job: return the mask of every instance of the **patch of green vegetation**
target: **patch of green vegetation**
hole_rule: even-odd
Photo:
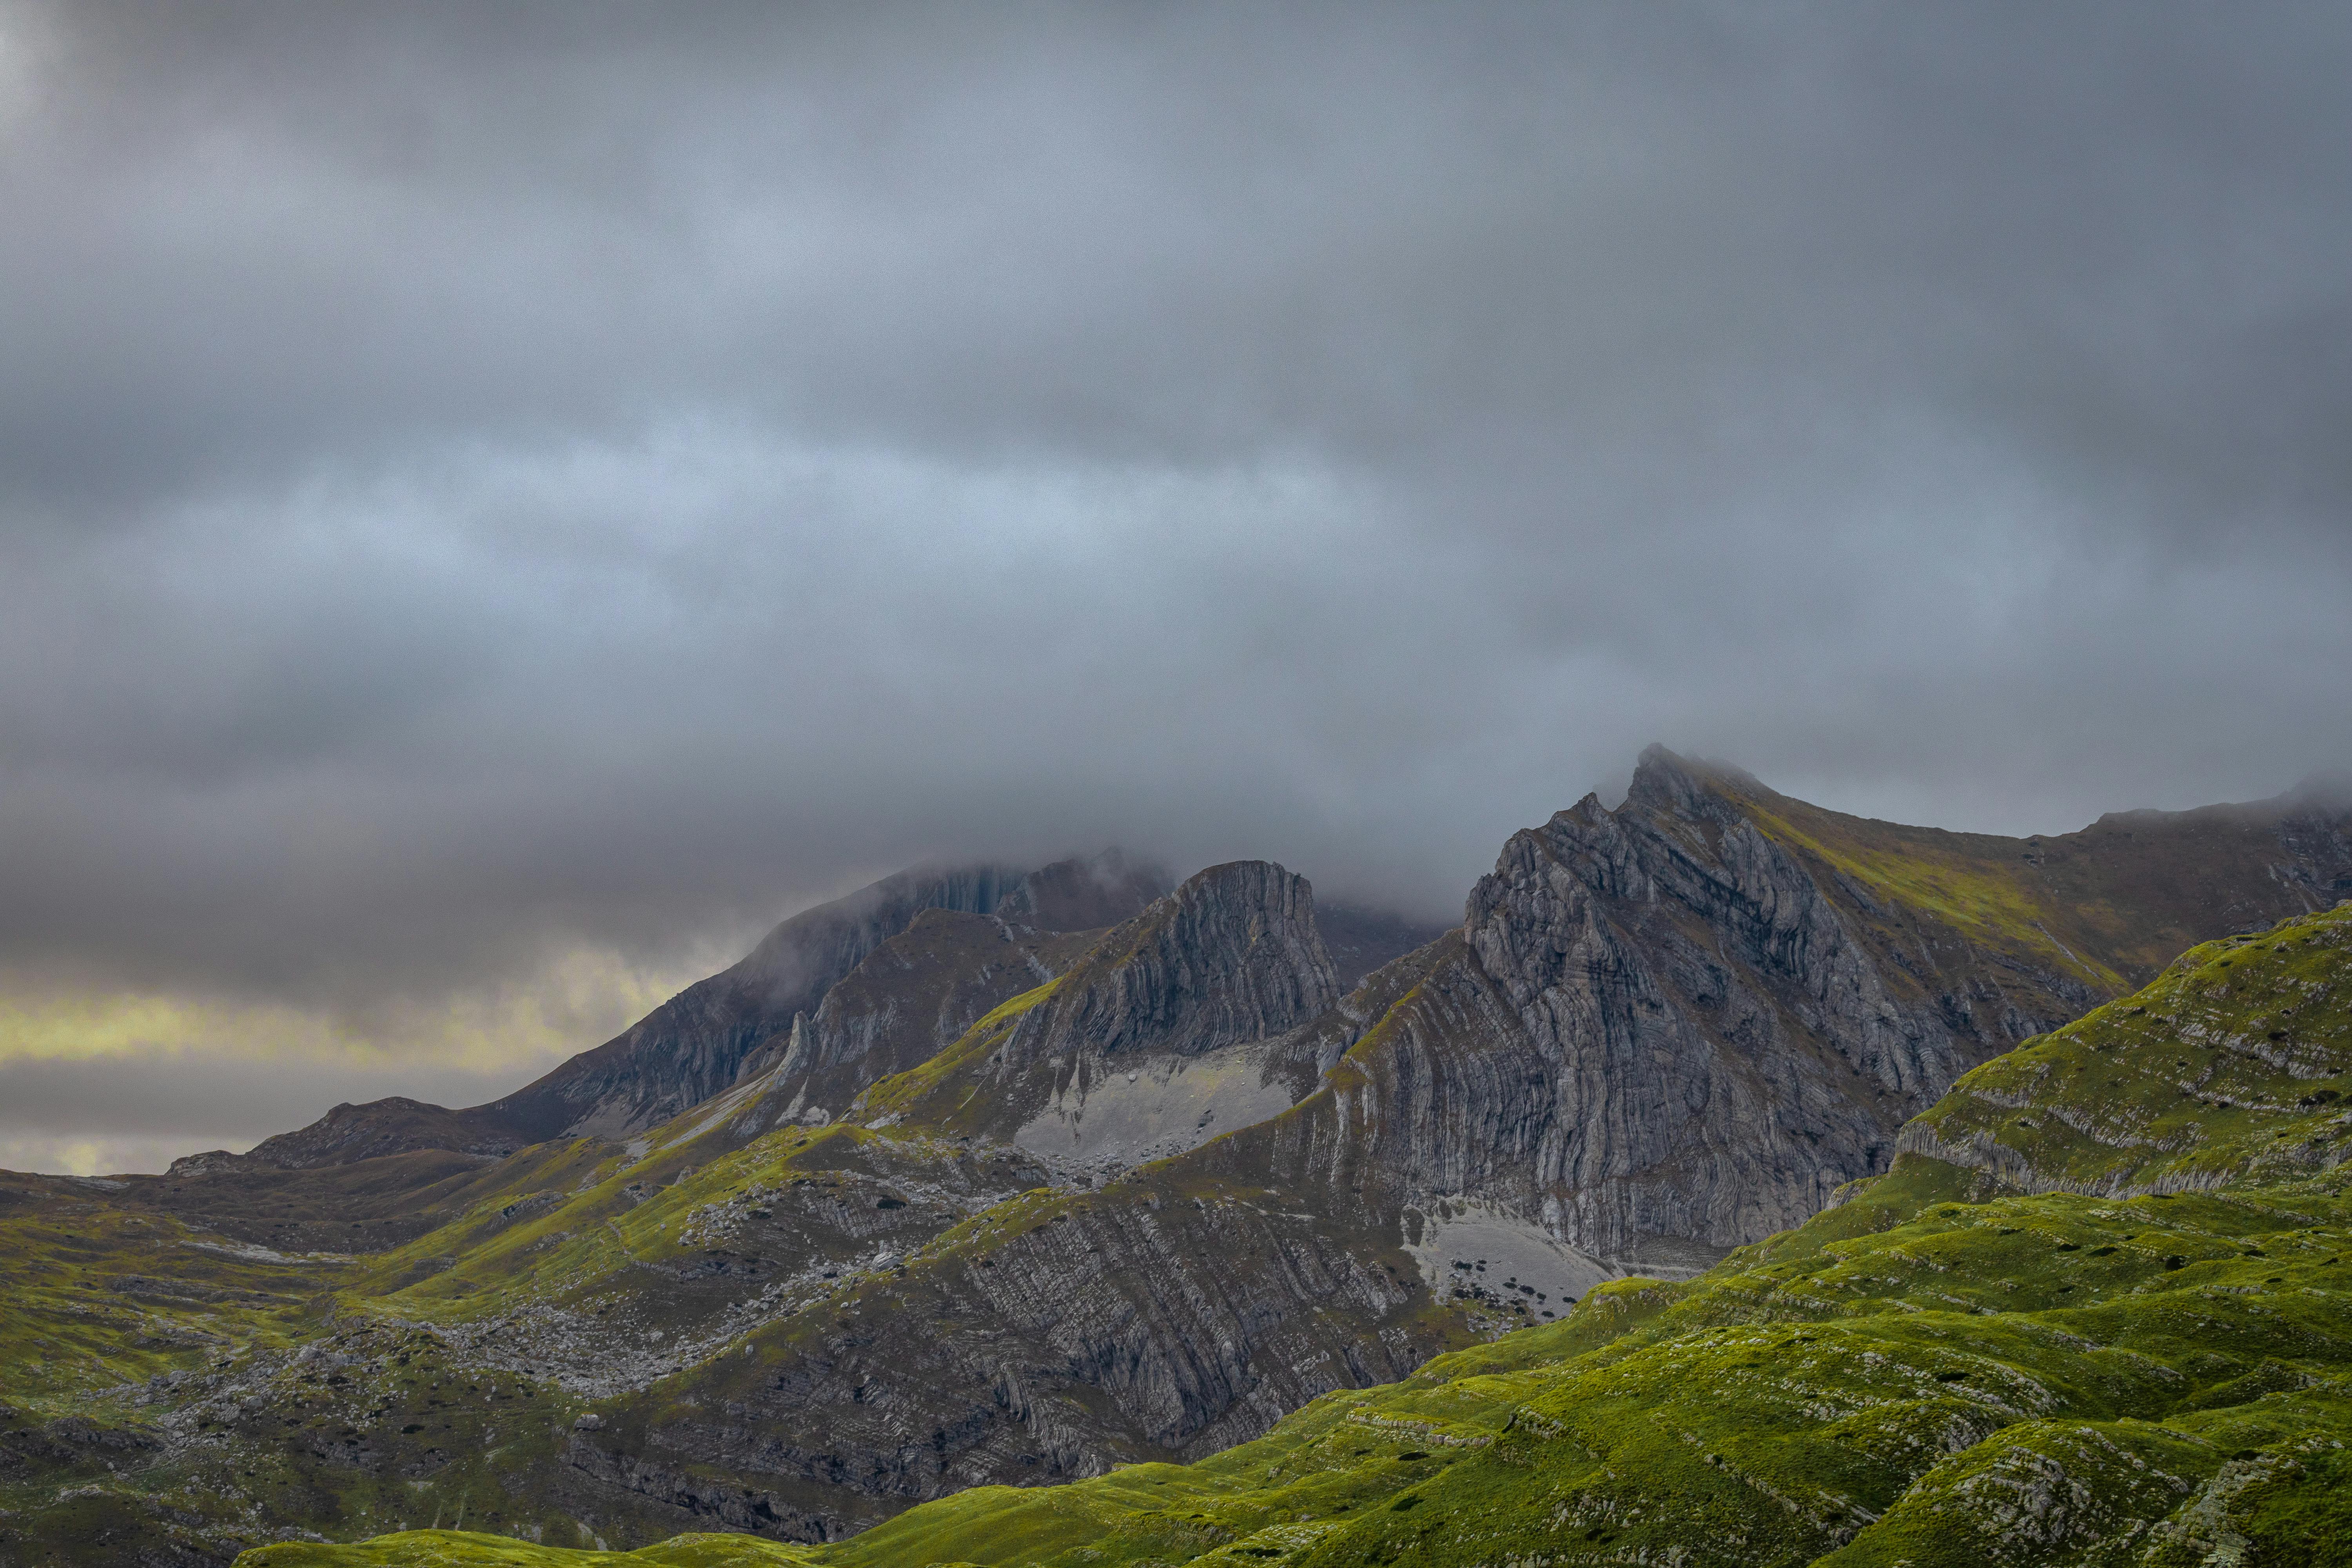
[[[2147,987],[1967,1074],[1945,1099],[1906,1128],[1903,1145],[1988,1171],[2013,1185],[2105,1192],[2185,1191],[2255,1177],[2291,1177],[2340,1164],[2352,1146],[2352,908],[2282,921],[2267,932],[2206,943],[2189,952]]]
[[[306,1568],[332,1564],[364,1565],[368,1568],[551,1568],[564,1564],[609,1564],[618,1568],[801,1568],[811,1562],[810,1549],[739,1535],[688,1534],[632,1552],[604,1552],[545,1547],[500,1536],[447,1531],[415,1531],[386,1536],[355,1546],[328,1548],[303,1542],[269,1546],[247,1554],[240,1562],[269,1568]]]
[[[2022,952],[2060,973],[2072,974],[2110,994],[2126,989],[2126,978],[2108,964],[2060,941],[2049,929],[2075,912],[2054,907],[2047,889],[2037,886],[2011,841],[1866,822],[1772,795],[1769,801],[1742,791],[1742,805],[1761,832],[1787,846],[1807,852],[1885,901],[1916,909],[1987,945]]]
[[[1063,1487],[977,1489],[909,1510],[838,1545],[797,1550],[811,1568],[898,1568],[951,1562],[1080,1568],[1606,1562],[1788,1565],[2331,1563],[2352,1514],[2352,1203],[2345,1169],[2343,1080],[2352,1046],[2352,910],[2196,950],[2147,990],[1973,1073],[1906,1134],[1911,1152],[1803,1226],[1740,1250],[1696,1280],[1622,1280],[1590,1292],[1565,1320],[1437,1358],[1398,1384],[1325,1394],[1260,1438],[1188,1466],[1142,1464]],[[374,1546],[268,1549],[249,1564],[390,1563]],[[570,1563],[575,1557],[501,1543],[457,1563]]]
[[[961,1131],[961,1120],[957,1113],[977,1090],[970,1086],[957,1100],[928,1104],[965,1079],[1005,1043],[1023,1016],[1050,1000],[1070,977],[1066,974],[1006,1000],[980,1019],[955,1043],[919,1066],[871,1085],[859,1095],[854,1113],[868,1117],[906,1116],[922,1110],[926,1122],[949,1131]]]

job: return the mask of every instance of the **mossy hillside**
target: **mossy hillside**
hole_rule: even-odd
[[[1916,910],[1971,939],[2113,995],[2148,982],[2180,951],[2213,931],[2220,890],[2231,923],[2263,924],[2332,896],[2315,885],[2298,887],[2277,875],[2283,826],[2318,808],[2287,800],[2179,813],[2119,812],[2074,833],[2019,838],[1945,831],[1851,816],[1779,794],[1737,770],[1684,762],[1679,764],[1739,806],[1766,836],[1847,879],[1864,894],[1848,912],[1866,927],[1885,913],[1883,906]]]
[[[8,1287],[0,1296],[0,1368],[5,1368],[5,1398],[27,1410],[79,1415],[139,1384],[257,1346],[286,1343],[299,1331],[305,1305],[352,1270],[350,1259],[338,1256],[285,1256],[232,1244],[167,1216],[124,1210],[100,1183],[0,1175],[0,1271]]]
[[[850,1128],[803,1129],[749,1144],[688,1125],[632,1152],[591,1141],[541,1146],[489,1165],[436,1152],[327,1170],[121,1183],[7,1177],[0,1186],[0,1258],[11,1287],[0,1302],[0,1563],[19,1546],[36,1561],[102,1561],[122,1552],[215,1562],[285,1528],[345,1537],[453,1520],[590,1544],[584,1512],[613,1540],[645,1541],[677,1528],[675,1516],[572,1496],[561,1456],[596,1373],[611,1373],[620,1346],[646,1378],[694,1366],[729,1310],[756,1303],[761,1288],[730,1265],[768,1258],[806,1271],[873,1247],[859,1224],[919,1240],[960,1215],[912,1202],[922,1184],[960,1158],[993,1192],[1035,1178],[1023,1162]],[[374,1254],[278,1252],[242,1238],[318,1236],[394,1242]],[[817,1194],[848,1226],[795,1226],[782,1195]],[[441,1224],[403,1241],[399,1211],[401,1194]],[[359,1227],[323,1219],[345,1202],[373,1218]],[[333,1363],[296,1363],[309,1347]]]
[[[913,1120],[949,1134],[968,1135],[978,1131],[997,1107],[983,1094],[978,1073],[1010,1038],[1021,1019],[1052,999],[1072,978],[1066,974],[1012,997],[982,1016],[958,1041],[921,1065],[874,1083],[859,1095],[849,1114],[856,1118]],[[1094,965],[1097,955],[1090,954],[1085,963]]]
[[[1948,1098],[1906,1127],[1904,1145],[1988,1170],[2013,1184],[2100,1190],[2179,1190],[2263,1174],[2292,1175],[2340,1163],[2352,1150],[2352,907],[2282,921],[2265,932],[2204,944],[2185,954],[2150,985],[1962,1077]]]
[[[123,1555],[208,1552],[215,1561],[264,1536],[238,1532],[236,1510],[158,1465],[173,1436],[168,1418],[183,1390],[200,1389],[235,1359],[281,1351],[305,1330],[309,1304],[341,1260],[275,1258],[184,1226],[173,1218],[120,1208],[111,1184],[9,1175],[0,1183],[0,1563],[68,1561],[96,1542]]]
[[[2239,1533],[2326,1511],[2340,1442],[2352,1437],[2352,1214],[2340,1183],[2318,1179],[2231,1193],[2110,1201],[2067,1194],[2012,1194],[1973,1204],[1925,1195],[1912,1217],[1857,1236],[1844,1209],[1681,1286],[1632,1280],[1592,1292],[1566,1321],[1435,1361],[1400,1385],[1327,1395],[1256,1441],[1190,1467],[1143,1465],[1064,1488],[975,1489],[910,1511],[815,1558],[861,1568],[950,1561],[1066,1564],[1161,1562],[1479,1562],[1541,1552],[1703,1563],[2073,1562],[2105,1540],[2193,1542],[2203,1512]],[[1972,1174],[1909,1156],[1889,1184],[1926,1195],[1969,1186]],[[2074,1501],[2032,1512],[2042,1493]]]
[[[1767,837],[1816,858],[1869,890],[1878,900],[1916,910],[1984,944],[2014,952],[2113,994],[2127,988],[2126,980],[2113,966],[2065,944],[2047,930],[2051,921],[2064,920],[2011,840],[1858,820],[1762,792],[1742,796],[1748,814]]]
[[[910,1134],[885,1134],[845,1124],[762,1131],[769,1118],[749,1092],[697,1110],[626,1147],[583,1141],[515,1156],[513,1178],[478,1194],[471,1209],[440,1229],[379,1256],[353,1292],[370,1311],[455,1327],[505,1324],[509,1349],[529,1360],[528,1345],[587,1386],[618,1350],[642,1378],[692,1358],[678,1347],[733,1331],[754,1301],[764,1317],[791,1305],[783,1297],[915,1245],[993,1199],[1047,1179],[1026,1156]]]
[[[766,1364],[741,1352],[795,1338],[795,1326],[819,1334],[845,1311],[855,1321],[928,1258],[927,1242],[1007,1189],[1044,1176],[1018,1152],[973,1148],[919,1133],[840,1126],[788,1128],[692,1163],[706,1152],[697,1140],[674,1140],[634,1163],[611,1158],[596,1165],[586,1184],[532,1212],[494,1224],[482,1213],[378,1262],[373,1278],[397,1279],[419,1258],[460,1246],[437,1273],[380,1296],[357,1289],[343,1299],[353,1321],[422,1327],[479,1376],[509,1377],[550,1402],[547,1444],[506,1460],[533,1488],[571,1486],[578,1478],[556,1468],[570,1421],[594,1413],[608,1443],[662,1415],[723,1405],[731,1387]],[[630,1507],[572,1501],[613,1538],[643,1540],[662,1533],[630,1519]],[[982,1235],[1000,1233],[1047,1200],[1042,1192],[992,1210]],[[710,1472],[709,1484],[734,1488],[739,1478]],[[684,1518],[648,1505],[674,1529]]]
[[[364,1342],[335,1320],[335,1292],[361,1271],[359,1260],[338,1255],[288,1255],[230,1240],[150,1210],[125,1208],[114,1184],[9,1177],[0,1227],[0,1263],[11,1283],[0,1310],[0,1562],[219,1562],[293,1521],[352,1536],[466,1505],[519,1529],[545,1518],[540,1500],[519,1504],[498,1479],[536,1446],[548,1453],[561,1415],[520,1386],[456,1394],[463,1377],[429,1338],[362,1354]],[[537,1418],[496,1419],[535,1407]]]
[[[809,1548],[733,1534],[688,1533],[632,1552],[606,1552],[551,1548],[489,1534],[447,1531],[413,1531],[383,1537],[356,1546],[324,1547],[298,1543],[270,1547],[246,1559],[278,1568],[310,1568],[314,1564],[348,1564],[354,1568],[559,1568],[562,1565],[608,1565],[612,1568],[802,1568],[811,1561]]]

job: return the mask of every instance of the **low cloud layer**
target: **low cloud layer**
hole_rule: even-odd
[[[1127,844],[1181,866],[1265,854],[1352,897],[1449,913],[1507,832],[1622,778],[1647,741],[1736,760],[1783,789],[1871,814],[2016,832],[2067,829],[2111,808],[2266,795],[2352,759],[2352,297],[2351,21],[2325,6],[1129,7],[0,6],[0,973],[14,1004],[0,1058],[26,1130],[0,1125],[0,1164],[101,1161],[67,1142],[178,1137],[167,1110],[132,1114],[131,1061],[279,1063],[269,1125],[184,1129],[248,1141],[370,1085],[426,1095],[508,1083],[788,910],[914,860]],[[226,1049],[216,1021],[269,1016],[268,1053]],[[76,1006],[109,1020],[62,1051],[55,1021]],[[567,1012],[584,972],[638,976]]]

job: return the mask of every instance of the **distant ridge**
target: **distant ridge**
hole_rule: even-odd
[[[568,1060],[522,1089],[486,1105],[456,1110],[400,1098],[336,1108],[319,1122],[262,1141],[245,1158],[282,1168],[311,1168],[429,1147],[494,1157],[547,1139],[578,1135],[623,1136],[645,1130],[730,1087],[748,1058],[791,1028],[795,1016],[814,1012],[827,992],[871,953],[929,910],[1007,915],[1038,930],[1073,930],[1109,924],[1139,910],[1171,884],[1166,870],[1113,849],[1032,869],[991,864],[907,870],[782,921],[741,961],[667,1001],[612,1041]]]

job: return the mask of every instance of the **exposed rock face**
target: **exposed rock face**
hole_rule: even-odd
[[[1653,748],[1622,806],[1612,813],[1592,798],[1511,839],[1425,978],[1334,1077],[1334,1146],[1294,1158],[1343,1157],[1413,1204],[1465,1194],[1514,1208],[1572,1246],[1636,1268],[1691,1261],[1802,1221],[1845,1182],[1885,1169],[1898,1125],[1940,1096],[1958,1074],[2126,989],[2176,921],[2203,932],[2312,908],[2344,857],[2344,824],[2285,804],[2140,818],[2127,839],[2107,824],[2048,843],[1931,833],[1841,817],[1779,796],[1734,771],[1692,764]],[[2197,882],[2124,915],[2109,894],[2152,879],[2150,863],[2196,866]]]
[[[1106,934],[1047,993],[964,1040],[908,1082],[885,1082],[860,1101],[853,1114],[889,1118],[1044,1148],[1020,1135],[1039,1116],[1083,1117],[1090,1097],[1113,1097],[1149,1075],[1164,1085],[1171,1068],[1286,1034],[1328,1012],[1339,998],[1331,964],[1316,930],[1312,889],[1306,880],[1269,862],[1245,861],[1211,868]],[[1286,1107],[1308,1089],[1270,1055],[1262,1055],[1238,1073],[1227,1062],[1196,1075],[1184,1088],[1213,1095],[1224,1079],[1263,1116]],[[1198,1136],[1171,1143],[1150,1131],[1162,1153],[1211,1135],[1202,1121]],[[1269,1094],[1256,1094],[1271,1076],[1282,1080]]]
[[[1056,1055],[1069,1062],[1144,1049],[1186,1057],[1276,1035],[1318,1016],[1338,1001],[1337,977],[1316,928],[1312,890],[1306,879],[1267,861],[1242,861],[1205,869],[1107,937],[1047,1003],[1024,1016],[1003,1050],[1007,1063],[1022,1065]]]
[[[747,1064],[746,1074],[765,1073],[761,1103],[777,1107],[774,1120],[820,1123],[840,1115],[860,1091],[878,1079],[917,1067],[955,1042],[993,1007],[1064,973],[1101,933],[1049,931],[992,917],[932,909],[918,916],[907,931],[885,942],[829,992],[814,1015],[797,1016],[789,1033],[762,1047]]]

